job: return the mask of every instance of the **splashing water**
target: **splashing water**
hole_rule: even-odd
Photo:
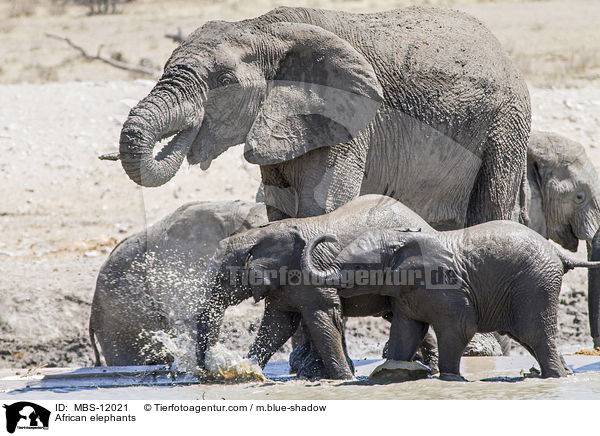
[[[173,357],[172,368],[178,371],[193,373],[196,369],[195,346],[195,342],[188,332],[183,331],[179,331],[174,334],[160,330],[161,331],[153,331],[148,333],[151,339],[149,343],[159,345],[161,355],[165,356],[169,355]]]
[[[229,350],[222,344],[217,344],[206,351],[205,369],[199,371],[196,365],[195,348],[195,342],[189,333],[184,331],[179,331],[175,334],[162,331],[148,332],[152,345],[160,347],[160,354],[164,356],[171,355],[173,359],[172,368],[178,371],[196,374],[199,378],[214,381],[244,382],[251,381],[267,381],[259,365],[254,361],[243,357],[239,354]]]
[[[207,350],[205,363],[208,377],[211,378],[229,381],[267,381],[266,377],[264,376],[260,367],[257,363],[228,350],[222,344],[218,344]]]

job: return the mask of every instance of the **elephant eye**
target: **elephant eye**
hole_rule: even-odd
[[[224,73],[219,76],[218,81],[219,85],[222,86],[227,86],[236,83],[236,78],[230,73]]]
[[[585,192],[581,191],[577,193],[575,198],[575,202],[579,204],[583,202],[586,198]]]

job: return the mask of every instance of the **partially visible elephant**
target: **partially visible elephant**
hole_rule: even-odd
[[[527,201],[526,206],[529,217],[529,227],[546,237],[555,241],[572,252],[577,250],[579,240],[586,240],[589,260],[600,260],[600,184],[597,173],[582,145],[563,136],[548,132],[533,131],[529,140],[526,191],[523,196]],[[588,272],[588,296],[590,329],[595,346],[600,346],[600,270],[593,269]]]
[[[423,219],[405,205],[389,197],[373,194],[359,197],[330,213],[316,217],[292,218],[270,223],[235,235],[222,241],[207,267],[203,284],[212,290],[198,318],[198,365],[203,366],[207,349],[218,340],[221,323],[226,309],[252,297],[257,301],[265,298],[265,312],[256,338],[247,355],[263,367],[274,353],[288,340],[297,328],[301,315],[308,328],[320,358],[319,367],[311,360],[297,371],[298,377],[345,379],[353,377],[352,363],[346,357],[343,333],[342,316],[381,316],[391,313],[388,298],[373,295],[341,300],[336,291],[323,284],[303,283],[300,268],[301,253],[309,239],[322,232],[335,232],[339,237],[340,248],[348,244],[370,229],[403,226],[418,228],[423,232],[436,232]],[[324,244],[317,254],[317,262],[327,263],[338,248]]]
[[[213,160],[233,145],[245,143],[245,159],[260,166],[269,220],[320,215],[334,210],[360,194],[386,194],[405,203],[436,228],[452,229],[496,219],[510,219],[526,168],[526,151],[531,122],[529,93],[524,79],[499,42],[481,22],[457,10],[426,7],[416,7],[366,14],[303,8],[281,7],[253,19],[234,22],[210,21],[195,31],[172,53],[156,86],[131,111],[121,130],[119,152],[122,165],[129,178],[144,187],[162,186],[176,174],[184,159],[207,170]],[[160,141],[173,137],[157,154],[153,149]]]
[[[600,267],[600,262],[580,261],[549,242],[533,230],[512,221],[493,221],[460,230],[441,232],[416,232],[403,229],[377,229],[366,233],[349,244],[339,244],[337,235],[324,233],[313,238],[303,250],[302,267],[314,282],[324,282],[337,289],[341,297],[348,298],[373,294],[390,297],[393,315],[387,356],[393,360],[410,361],[431,325],[438,338],[440,379],[460,380],[460,359],[465,348],[476,332],[486,333],[495,331],[508,335],[524,346],[540,364],[542,377],[562,377],[570,372],[557,348],[557,311],[563,273],[575,267]],[[344,246],[329,264],[324,264],[318,247],[324,243]],[[385,279],[377,281],[371,279],[374,273],[381,273]]]
[[[241,201],[225,201],[220,202],[197,202],[186,204],[147,229],[129,237],[116,246],[101,268],[98,276],[92,305],[89,328],[97,366],[101,364],[100,356],[94,336],[98,339],[106,365],[113,366],[167,363],[171,357],[150,335],[157,331],[169,332],[175,328],[179,333],[186,332],[195,341],[196,316],[199,302],[205,297],[200,281],[207,263],[223,238],[267,222],[265,205]]]

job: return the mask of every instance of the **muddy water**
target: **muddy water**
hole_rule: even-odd
[[[414,381],[381,385],[372,384],[367,377],[380,361],[357,361],[357,380],[347,382],[333,381],[309,382],[295,379],[287,374],[287,364],[280,362],[270,363],[263,374],[270,380],[264,382],[226,383],[208,383],[184,386],[134,386],[117,388],[65,389],[35,390],[35,383],[30,384],[34,389],[6,391],[0,394],[0,398],[23,399],[196,399],[229,399],[233,400],[282,399],[295,400],[382,399],[600,399],[600,358],[592,356],[566,356],[567,362],[576,373],[563,379],[522,378],[521,374],[529,369],[534,363],[529,356],[491,358],[463,358],[462,373],[471,382],[445,382],[436,378]]]

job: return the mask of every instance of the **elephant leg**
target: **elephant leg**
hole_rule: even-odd
[[[436,340],[433,334],[428,331],[425,336],[417,352],[416,360],[420,360],[426,365],[431,368],[434,372],[438,370],[438,345]]]
[[[438,341],[439,357],[439,371],[441,380],[457,381],[465,381],[460,375],[460,361],[466,347],[477,331],[477,315],[472,307],[467,307],[462,301],[450,302],[446,301],[445,308],[445,313],[433,327]]]
[[[414,357],[412,358],[415,360],[419,360],[430,368],[431,368],[434,373],[438,371],[438,349],[437,342],[433,334],[429,331],[427,331],[421,344],[418,348]],[[390,341],[388,340],[385,344],[382,353],[382,358],[386,359],[389,358],[389,345]],[[394,318],[391,312],[383,316],[385,320],[391,323]]]
[[[340,144],[330,147],[326,147],[311,151],[300,158],[297,170],[301,176],[298,187],[298,217],[314,216],[333,211],[360,195],[360,189],[364,175],[364,165],[367,147],[362,139],[356,139],[348,144]],[[354,153],[348,153],[348,149],[352,149]]]
[[[498,342],[501,348],[502,352],[503,355],[506,356],[510,355],[511,349],[512,348],[511,343],[511,339],[507,335],[501,334],[497,332],[494,332],[493,334],[495,338]]]
[[[307,332],[306,353],[298,358],[298,366],[295,372],[297,377],[303,379],[313,380],[330,378],[326,367],[325,366],[321,357],[310,339],[310,336]],[[295,371],[290,371],[291,373]]]
[[[308,328],[313,341],[313,347],[317,351],[326,373],[318,376],[334,379],[351,379],[353,376],[353,372],[346,358],[343,339],[343,331],[341,311],[338,306],[324,308],[320,307],[314,308],[307,308],[302,311],[303,318]],[[303,378],[307,377],[306,372],[300,371],[298,377]],[[313,365],[305,359],[303,366],[309,367]],[[312,373],[309,378],[317,378]]]
[[[300,321],[300,326],[292,336],[292,343],[293,349],[289,357],[290,373],[297,373],[304,360],[311,352],[311,342],[310,335],[304,322]]]
[[[261,166],[261,174],[264,187],[264,200],[267,207],[267,213],[270,221],[291,217],[301,217],[318,216],[336,209],[359,195],[367,152],[366,139],[354,139],[352,144],[338,144],[334,146],[318,148],[283,164]],[[320,367],[319,357],[311,340],[301,327],[293,339],[294,350],[290,358],[290,366],[292,370],[300,371],[300,361],[303,367]],[[346,359],[351,365],[351,361],[346,355]],[[352,153],[347,152],[351,149]]]
[[[257,361],[262,369],[272,356],[292,335],[296,331],[300,318],[300,313],[281,311],[272,307],[268,300],[266,303],[264,315],[255,340],[248,353],[248,357]]]
[[[554,378],[563,377],[572,373],[558,349],[556,343],[556,338],[555,329],[549,329],[540,315],[538,327],[533,330],[529,329],[525,333],[521,332],[514,332],[510,335],[526,349],[536,360],[540,366],[541,372],[543,378]]]
[[[588,309],[590,330],[594,347],[600,347],[600,269],[588,269]],[[588,259],[592,261],[596,261],[600,260],[600,232],[597,232],[591,243],[588,244]]]
[[[394,310],[394,313],[390,329],[390,336],[387,355],[388,359],[402,361],[411,361],[422,342],[428,330],[428,324],[410,319],[406,317],[398,310]]]
[[[518,198],[526,157],[526,148],[527,138],[523,138],[518,129],[514,129],[514,123],[509,120],[504,120],[506,124],[496,123],[497,131],[488,138],[485,147],[487,151],[484,154],[479,172],[476,178],[469,202],[466,219],[466,226],[470,226],[493,220],[510,220]],[[508,160],[505,152],[509,149],[520,155]],[[519,148],[509,145],[511,144],[523,144]]]
[[[280,215],[291,217],[303,217],[316,216],[333,211],[359,195],[364,172],[364,164],[368,149],[364,139],[356,139],[349,143],[344,143],[333,146],[319,148],[311,151],[290,161],[281,164],[261,166],[261,174],[264,187],[264,198],[270,221],[272,213],[275,217],[276,212],[270,212],[270,208],[278,210]],[[352,149],[352,153],[347,152]]]
[[[515,338],[518,342],[526,348],[539,364],[543,378],[549,378],[562,377],[572,373],[561,354],[558,350],[556,342],[557,332],[557,320],[555,311],[541,310],[533,315],[524,309],[519,318],[522,320],[520,325],[511,332],[511,337]],[[535,300],[530,307],[535,307]]]
[[[297,369],[294,371],[290,370],[291,373],[294,372],[301,378],[312,379],[316,379],[327,378],[329,373],[323,362],[323,360],[310,338],[310,334],[307,333],[308,340],[306,342],[307,346],[306,353],[300,358],[295,359],[298,365]],[[342,332],[342,345],[343,351],[346,357],[346,361],[352,374],[354,373],[355,369],[354,365],[347,352],[345,336]],[[298,348],[302,349],[304,345],[300,345]],[[292,360],[291,355],[289,360]]]
[[[555,341],[542,335],[534,341],[528,343],[528,347],[531,351],[533,356],[538,362],[540,366],[543,379],[544,378],[557,378],[565,376],[573,372],[568,368],[564,359],[558,351]]]
[[[470,334],[465,334],[465,332],[451,331],[444,329],[440,331],[436,330],[436,334],[438,338],[439,358],[439,370],[440,374],[439,378],[442,380],[455,381],[465,381],[460,374],[460,362],[463,353],[466,347],[474,335],[474,331]]]
[[[292,337],[292,344],[294,348],[289,357],[290,373],[312,374],[316,375],[308,378],[320,378],[316,376],[319,372],[326,375],[326,373],[319,355],[313,344],[309,331],[304,322],[300,322],[300,328],[298,328]],[[343,347],[347,362],[354,373],[354,365],[347,352],[345,334],[342,334],[343,343]],[[346,326],[344,321],[343,326]]]

